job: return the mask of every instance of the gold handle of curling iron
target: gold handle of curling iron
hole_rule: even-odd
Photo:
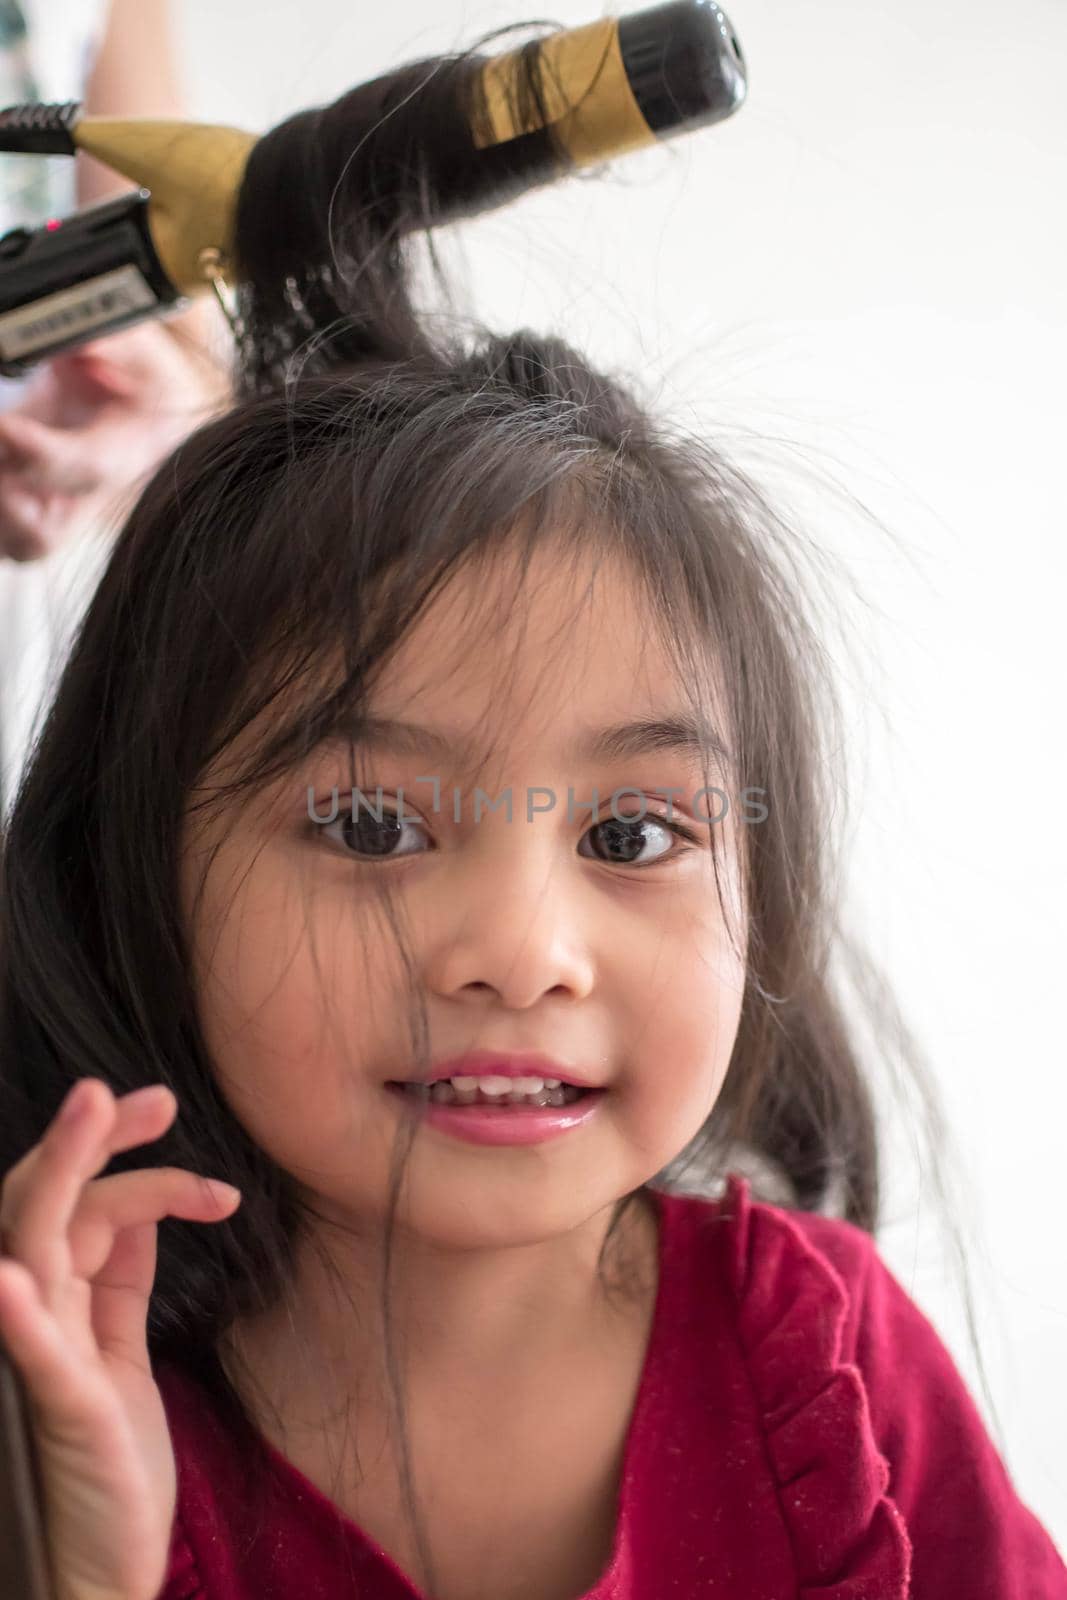
[[[235,286],[233,259],[233,232],[235,207],[249,154],[260,136],[231,127],[170,120],[83,117],[72,127],[73,144],[152,192],[148,223],[160,262],[177,289],[184,294],[194,294],[210,287],[209,275],[205,273],[204,251],[217,252],[211,259],[217,272],[231,287]]]

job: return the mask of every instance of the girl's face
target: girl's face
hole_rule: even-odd
[[[704,768],[699,751],[667,747],[626,754],[582,752],[604,730],[646,719],[666,722],[689,712],[672,663],[646,625],[648,604],[624,571],[598,572],[590,599],[591,568],[542,547],[528,568],[522,604],[515,605],[517,570],[501,555],[489,574],[458,576],[434,598],[371,692],[369,714],[420,726],[438,742],[360,744],[360,770],[353,772],[348,741],[318,750],[306,766],[213,827],[189,826],[183,863],[183,897],[191,931],[202,1022],[223,1095],[249,1133],[322,1212],[363,1232],[385,1216],[392,1149],[403,1110],[385,1083],[417,1077],[407,1020],[410,982],[422,992],[432,1061],[474,1048],[545,1053],[606,1091],[590,1121],[539,1145],[472,1145],[425,1124],[415,1137],[395,1223],[427,1245],[461,1249],[533,1242],[575,1228],[651,1178],[686,1146],[714,1107],[738,1031],[744,975],[717,892],[707,818],[724,804],[698,791],[726,779]],[[744,951],[735,795],[714,831],[736,944]],[[404,815],[398,837],[363,810],[358,831],[344,825],[354,779],[365,795]],[[612,848],[611,796],[619,817],[647,815],[621,852]],[[328,826],[309,820],[308,788],[326,817],[336,788],[340,815]],[[382,897],[400,921],[412,965],[404,968]],[[494,802],[510,786],[513,815],[484,802],[475,821],[474,788]],[[685,840],[663,825],[673,787],[673,819],[693,836]],[[466,740],[478,744],[479,760],[461,759]]]

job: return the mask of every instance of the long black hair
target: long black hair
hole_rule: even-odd
[[[873,1083],[882,1067],[920,1087],[934,1187],[942,1185],[947,1137],[936,1095],[884,980],[840,920],[830,817],[842,814],[841,713],[804,563],[806,543],[749,475],[712,446],[652,417],[631,390],[557,337],[455,333],[421,321],[412,301],[409,244],[427,218],[434,176],[413,147],[393,152],[388,207],[360,204],[380,177],[381,149],[365,139],[330,196],[310,181],[323,143],[345,140],[344,110],[295,116],[259,143],[242,191],[237,243],[245,280],[238,404],[199,429],[157,468],[119,534],[17,794],[3,844],[0,918],[0,1173],[39,1139],[74,1079],[96,1075],[118,1095],[160,1081],[174,1089],[181,1111],[170,1131],[149,1147],[115,1157],[109,1170],[171,1164],[232,1181],[244,1198],[233,1218],[210,1228],[169,1218],[160,1224],[149,1350],[196,1372],[239,1425],[255,1426],[252,1395],[219,1359],[220,1340],[242,1314],[275,1306],[291,1289],[296,1244],[307,1222],[289,1179],[250,1138],[219,1091],[201,1024],[178,888],[182,832],[200,776],[265,712],[270,728],[209,803],[222,807],[296,767],[324,737],[357,720],[371,678],[453,571],[519,537],[526,552],[561,532],[586,553],[595,527],[597,560],[627,564],[695,695],[711,659],[719,666],[735,756],[731,794],[754,786],[767,794],[767,818],[740,831],[748,893],[743,1007],[727,1078],[708,1122],[653,1183],[716,1194],[728,1169],[748,1171],[756,1192],[800,1209],[833,1212],[873,1233],[879,1219],[880,1149]],[[415,986],[410,1024],[416,1056],[426,1032]],[[391,1228],[411,1126],[397,1157],[387,1229]],[[641,1191],[620,1198],[606,1246]],[[425,81],[437,95],[450,63],[437,63]],[[276,227],[276,195],[288,195],[285,229]],[[874,1023],[861,1045],[858,1017]]]

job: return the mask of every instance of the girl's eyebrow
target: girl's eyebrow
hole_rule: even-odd
[[[711,756],[726,764],[732,760],[731,753],[716,729],[704,719],[684,710],[657,717],[635,719],[594,730],[584,730],[561,752],[565,760],[574,762],[618,760],[653,753],[671,753],[692,757]],[[351,736],[359,742],[397,754],[434,757],[441,761],[471,758],[478,742],[458,729],[445,727],[433,729],[419,724],[392,718],[365,716],[351,730]]]

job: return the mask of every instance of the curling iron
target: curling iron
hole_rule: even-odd
[[[83,150],[139,185],[128,194],[34,228],[16,227],[0,238],[0,375],[15,377],[56,354],[144,319],[183,309],[196,294],[213,291],[236,334],[237,322],[222,290],[241,284],[240,262],[235,259],[234,226],[242,180],[260,136],[227,126],[144,118],[84,117],[79,101],[14,106],[0,112],[0,152],[70,155]],[[502,55],[462,57],[463,71],[456,81],[463,142],[427,141],[413,154],[435,166],[435,224],[491,209],[531,188],[732,115],[746,97],[746,66],[734,30],[714,0],[674,0],[667,4],[550,35]],[[382,86],[380,113],[401,120],[417,98],[410,68],[363,87]],[[530,65],[537,66],[537,91],[530,93]],[[355,129],[356,143],[375,129]]]

